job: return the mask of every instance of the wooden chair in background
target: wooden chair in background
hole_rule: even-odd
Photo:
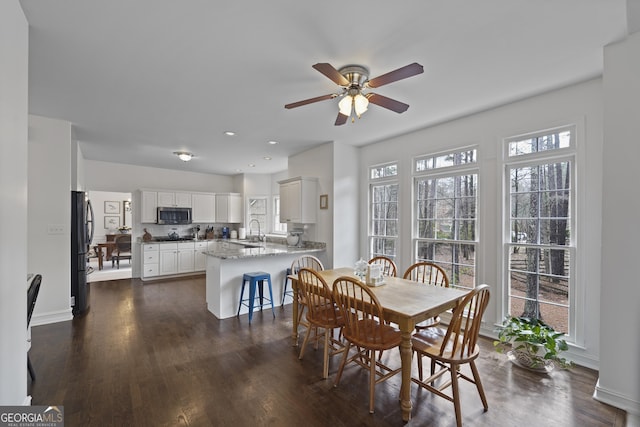
[[[414,281],[437,286],[449,287],[449,279],[444,269],[436,264],[431,262],[417,262],[410,266],[404,273],[403,278]],[[416,324],[416,329],[418,330],[438,325],[440,322],[440,316],[435,316],[434,318]]]
[[[338,339],[334,338],[334,330],[343,328],[344,322],[343,317],[334,302],[331,290],[323,278],[314,270],[306,268],[301,268],[298,272],[298,289],[303,295],[306,301],[307,307],[306,318],[310,326],[307,329],[303,343],[300,352],[299,359],[303,358],[306,347],[310,339],[312,328],[316,332],[314,338],[317,349],[317,344],[320,338],[324,338],[323,375],[323,379],[328,378],[329,364],[329,357],[341,353],[346,350],[344,344]],[[325,330],[322,334],[318,335],[318,329]]]
[[[394,327],[385,323],[382,307],[374,293],[365,285],[353,277],[343,276],[335,280],[333,284],[333,298],[344,319],[343,335],[347,342],[340,366],[335,379],[334,386],[339,384],[346,363],[354,362],[364,368],[369,370],[369,411],[373,414],[375,403],[375,385],[401,372],[401,367],[393,369],[385,365],[376,357],[376,353],[391,349],[400,345],[401,341],[401,332]],[[354,345],[358,351],[353,356],[349,357],[349,350]]]
[[[384,256],[377,256],[372,258],[367,262],[370,264],[380,264],[382,267],[382,274],[385,276],[396,277],[397,273],[397,268],[395,262],[391,258]]]
[[[115,246],[111,254],[112,266],[116,265],[119,270],[120,260],[123,259],[127,259],[130,261],[132,256],[131,249],[131,234],[122,234],[115,237]]]
[[[419,378],[412,378],[413,382],[426,389],[454,403],[457,426],[462,426],[458,378],[464,379],[476,385],[479,394],[486,412],[488,405],[477,368],[475,362],[480,350],[477,344],[482,317],[489,301],[489,285],[483,284],[473,289],[454,310],[449,326],[446,331],[436,327],[418,331],[412,336],[412,347],[417,356]],[[425,356],[431,358],[431,375],[423,380],[423,371],[422,360]],[[460,366],[468,363],[473,377],[463,374]],[[451,374],[449,380],[442,378],[442,383],[435,382],[447,373]],[[450,385],[452,389],[451,394],[443,393]]]

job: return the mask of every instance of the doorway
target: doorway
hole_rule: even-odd
[[[90,246],[87,282],[91,283],[101,281],[132,278],[131,258],[121,260],[118,265],[111,256],[115,246],[115,239],[122,234],[132,234],[132,214],[131,193],[121,192],[89,191],[88,195],[94,210],[94,236]]]

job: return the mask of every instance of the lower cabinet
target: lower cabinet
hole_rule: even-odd
[[[207,242],[203,242],[157,243],[146,243],[142,245],[142,254],[143,260],[142,279],[160,276],[181,274],[204,271],[206,266],[206,256],[202,252],[207,250]]]
[[[194,271],[206,271],[206,256],[203,252],[208,250],[208,242],[204,241],[195,242],[194,265]]]
[[[154,243],[152,244],[142,244],[142,278],[147,278],[157,276],[159,273],[159,244]]]

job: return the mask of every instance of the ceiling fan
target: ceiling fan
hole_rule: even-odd
[[[369,80],[369,71],[366,67],[358,65],[350,65],[337,69],[328,63],[318,63],[312,66],[342,88],[340,92],[329,94],[284,105],[286,110],[321,101],[342,97],[339,103],[339,112],[335,122],[336,126],[345,124],[353,112],[359,117],[367,110],[369,102],[401,114],[408,109],[409,105],[381,95],[369,92],[365,93],[367,89],[380,87],[387,84],[423,73],[423,66],[417,63],[410,64]]]

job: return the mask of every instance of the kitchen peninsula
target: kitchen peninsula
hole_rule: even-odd
[[[205,252],[207,256],[206,267],[206,298],[208,310],[220,319],[228,318],[236,315],[239,301],[243,274],[256,271],[263,271],[269,273],[271,277],[273,291],[274,307],[281,304],[283,287],[287,268],[291,266],[293,260],[303,254],[311,254],[326,262],[326,243],[307,242],[301,247],[291,247],[284,244],[265,242],[218,241],[215,245]],[[243,306],[242,314],[247,312],[247,308]]]

